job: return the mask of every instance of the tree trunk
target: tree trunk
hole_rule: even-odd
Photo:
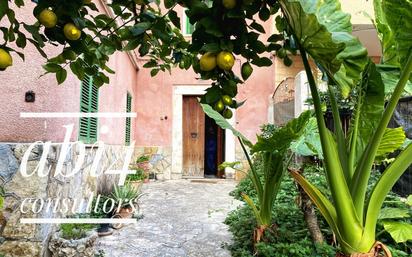
[[[300,208],[304,214],[304,218],[308,228],[310,234],[314,243],[322,243],[324,242],[324,238],[320,229],[318,221],[315,210],[311,201],[309,197],[306,193],[301,186],[298,185],[298,188],[301,200]]]

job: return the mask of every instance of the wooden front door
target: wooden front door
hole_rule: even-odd
[[[205,115],[200,105],[196,96],[184,96],[183,99],[183,177],[204,177],[204,157],[205,135]]]

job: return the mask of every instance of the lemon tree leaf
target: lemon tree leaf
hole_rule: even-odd
[[[412,224],[411,224],[404,222],[384,221],[383,224],[384,228],[391,236],[397,243],[403,243],[412,240]]]

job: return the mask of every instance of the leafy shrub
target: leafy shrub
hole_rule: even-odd
[[[141,168],[138,167],[134,168],[133,166],[133,169],[137,172],[134,174],[128,174],[126,178],[126,181],[141,181],[145,179],[146,177],[145,171]]]
[[[308,256],[325,257],[334,256],[335,252],[334,248],[328,245],[314,245],[312,242],[304,220],[303,214],[297,204],[295,203],[298,197],[298,192],[295,182],[287,175],[283,181],[272,211],[273,213],[275,227],[274,232],[266,231],[263,241],[256,245],[257,256],[274,256],[279,257],[288,256],[299,257]],[[234,257],[249,257],[253,256],[253,230],[256,224],[252,211],[249,207],[245,205],[231,212],[228,216],[225,222],[229,227],[234,239],[233,244],[228,247]],[[252,199],[256,199],[256,193],[250,179],[241,180],[238,185],[230,194],[237,199],[242,200],[240,193],[245,191]],[[316,168],[313,168],[308,175],[315,184],[322,185],[326,185],[323,176],[320,176]],[[262,167],[261,161],[258,156],[254,161],[258,171]],[[327,229],[325,222],[320,218],[321,227],[325,230]],[[329,232],[324,235],[331,239],[331,233]],[[263,176],[259,173],[262,180]]]
[[[336,250],[333,246],[327,244],[321,245],[316,245],[312,242],[306,226],[303,214],[296,203],[298,199],[298,191],[295,183],[289,176],[285,176],[273,208],[274,225],[276,223],[276,235],[267,232],[263,241],[255,246],[258,253],[256,256],[266,257],[334,257]],[[233,235],[233,243],[227,247],[234,257],[252,257],[254,252],[253,243],[253,230],[256,224],[252,211],[246,204],[231,212],[228,216],[225,221]],[[314,165],[308,165],[304,167],[305,177],[326,195],[329,195],[325,178],[321,168]],[[384,231],[380,233],[377,239],[388,245],[392,252],[393,257],[409,257],[411,250],[410,245],[406,244],[396,244],[391,238],[389,234]],[[239,200],[243,201],[240,194],[244,192],[251,196],[252,199],[256,200],[256,193],[250,180],[246,176],[237,186],[230,194],[230,195]],[[321,215],[317,215],[323,235],[328,243],[332,243],[332,233]],[[402,203],[396,194],[391,193],[386,200],[384,207],[401,207]],[[260,157],[255,157],[254,162],[258,171],[262,168]],[[373,172],[371,182],[372,185],[379,175]],[[263,176],[261,172],[258,172],[261,180],[263,180]],[[380,226],[378,232],[384,229]]]
[[[60,227],[61,234],[62,238],[69,240],[72,239],[76,240],[79,239],[86,237],[87,232],[95,228],[95,226],[91,224],[61,224]]]

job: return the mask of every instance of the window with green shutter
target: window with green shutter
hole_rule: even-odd
[[[130,145],[131,139],[131,117],[127,117],[126,120],[126,126],[125,137],[125,141],[126,145]],[[128,91],[127,95],[126,106],[126,112],[129,113],[132,111],[132,97],[130,93]]]
[[[81,86],[80,112],[85,113],[98,113],[98,103],[99,93],[98,88],[94,85],[93,81],[93,77],[87,76],[83,80]],[[97,141],[98,135],[98,118],[94,117],[81,117],[79,123],[80,121],[79,128],[79,140],[87,144],[91,144]]]
[[[183,28],[184,35],[191,36],[193,32],[195,29],[195,25],[190,23],[189,19],[186,14],[186,10],[188,9],[184,9],[184,30]],[[208,7],[212,7],[213,3],[213,1],[211,0],[203,0],[203,1]]]

